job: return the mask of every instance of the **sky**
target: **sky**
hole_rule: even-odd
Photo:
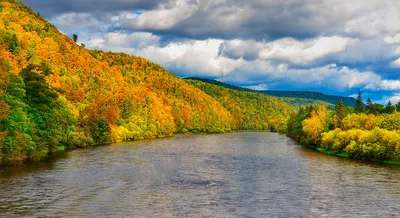
[[[126,53],[147,58],[163,66],[180,77],[198,77],[214,79],[231,84],[254,89],[319,91],[324,93],[345,96],[354,96],[361,90],[365,100],[369,97],[375,102],[386,104],[389,100],[393,103],[400,102],[400,0],[198,0],[29,0],[21,0],[52,23],[62,32],[70,36],[78,34],[80,43],[84,43],[87,48]]]

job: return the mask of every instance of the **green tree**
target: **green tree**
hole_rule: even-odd
[[[385,113],[389,113],[389,114],[393,113],[396,109],[396,107],[392,105],[391,101],[389,101],[385,108]]]
[[[364,111],[364,105],[362,97],[361,91],[359,91],[358,96],[356,100],[356,104],[355,111],[357,113],[363,113]]]
[[[28,112],[29,116],[36,126],[35,137],[33,137],[37,145],[35,159],[40,159],[49,153],[57,150],[61,147],[67,145],[68,136],[71,128],[74,124],[74,119],[71,112],[67,109],[64,102],[60,100],[57,92],[51,88],[46,80],[46,76],[52,74],[51,70],[46,64],[36,65],[31,64],[22,70],[20,74],[24,80],[26,93],[26,102],[28,105]]]
[[[336,114],[337,120],[337,126],[342,127],[343,125],[343,120],[346,116],[346,108],[342,99],[340,99],[335,107]]]
[[[97,125],[95,129],[95,133],[93,138],[95,143],[98,144],[102,144],[111,143],[111,136],[110,138],[111,133],[111,129],[107,119],[102,116],[100,116],[97,122]]]
[[[17,34],[13,34],[13,35],[9,43],[9,49],[14,55],[18,55],[19,53],[19,44],[18,39],[16,35]]]
[[[76,44],[78,40],[78,35],[77,34],[73,34],[73,39]]]
[[[30,139],[34,132],[34,125],[31,121],[27,113],[28,106],[25,102],[25,85],[21,77],[16,74],[10,73],[7,76],[8,83],[6,95],[4,97],[4,102],[9,106],[9,112],[7,118],[1,121],[0,126],[1,131],[7,132],[7,134],[2,141],[2,145],[3,161],[7,162],[10,161],[23,161],[35,147],[34,142]]]
[[[376,115],[377,113],[375,106],[372,102],[370,98],[368,98],[366,106],[367,111],[369,114],[373,114]]]

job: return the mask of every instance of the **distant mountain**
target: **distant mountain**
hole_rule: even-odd
[[[356,103],[356,99],[351,97],[347,97],[328,95],[319,92],[303,91],[289,91],[267,90],[261,90],[261,91],[244,88],[224,83],[214,80],[210,79],[206,79],[194,77],[188,77],[187,79],[193,80],[197,80],[215,85],[217,85],[236,90],[252,92],[261,93],[266,95],[284,98],[309,99],[305,102],[313,103],[312,104],[316,103],[321,104],[321,101],[334,105],[336,105],[340,98],[343,100],[346,106],[350,106],[354,107]],[[309,100],[315,100],[320,102],[314,102]],[[286,101],[287,103],[291,104],[290,102]],[[293,106],[298,106],[297,104]]]

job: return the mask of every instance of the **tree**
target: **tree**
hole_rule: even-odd
[[[16,35],[17,34],[13,34],[12,38],[9,43],[9,48],[11,52],[15,55],[18,55],[19,51],[19,47],[17,46],[19,46],[18,39]]]
[[[34,123],[36,128],[34,140],[37,146],[35,152],[37,153],[36,157],[39,159],[51,152],[56,151],[59,147],[66,146],[70,127],[74,125],[74,120],[71,113],[67,108],[64,102],[60,101],[58,93],[53,89],[47,81],[46,76],[53,74],[49,66],[45,64],[35,65],[30,64],[20,72],[20,74],[24,81],[26,94],[25,101],[28,105],[28,114],[30,118]]]
[[[346,116],[346,109],[344,103],[342,99],[340,99],[335,107],[336,114],[337,118],[337,126],[342,127],[343,125],[343,120]]]
[[[363,113],[364,111],[364,105],[362,97],[361,91],[359,91],[358,96],[356,100],[356,105],[355,112],[358,113]]]
[[[1,163],[2,155],[2,144],[1,146],[4,137],[7,135],[7,132],[5,128],[4,121],[8,119],[9,113],[9,108],[8,104],[1,100],[0,101],[0,161]]]
[[[73,39],[75,43],[78,41],[78,35],[77,34],[73,34]]]
[[[368,98],[366,106],[366,108],[369,114],[373,114],[376,115],[377,113],[375,106],[372,102],[370,98]]]
[[[400,111],[400,102],[396,104],[396,108],[399,113]]]
[[[385,108],[385,113],[389,113],[389,114],[393,113],[396,109],[396,107],[392,105],[391,101],[389,101]]]
[[[102,116],[100,116],[95,127],[95,131],[93,139],[94,139],[95,143],[100,144],[106,144],[111,142],[111,136],[110,138],[111,130],[111,129],[107,119]]]

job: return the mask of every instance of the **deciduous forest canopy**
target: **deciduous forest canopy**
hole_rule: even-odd
[[[175,133],[195,132],[212,133],[222,133],[234,130],[258,130],[283,129],[286,119],[292,108],[284,102],[276,98],[263,96],[252,93],[244,93],[234,92],[224,100],[214,95],[210,89],[215,89],[215,93],[228,91],[209,87],[205,92],[184,80],[177,77],[160,66],[143,58],[119,53],[113,53],[87,49],[82,45],[77,45],[78,35],[71,38],[60,33],[55,27],[25,5],[17,1],[9,0],[1,0],[0,5],[0,84],[1,88],[0,99],[1,114],[0,119],[0,162],[18,162],[28,160],[39,160],[56,151],[119,141],[145,139],[169,136]],[[233,98],[240,99],[235,107]]]

